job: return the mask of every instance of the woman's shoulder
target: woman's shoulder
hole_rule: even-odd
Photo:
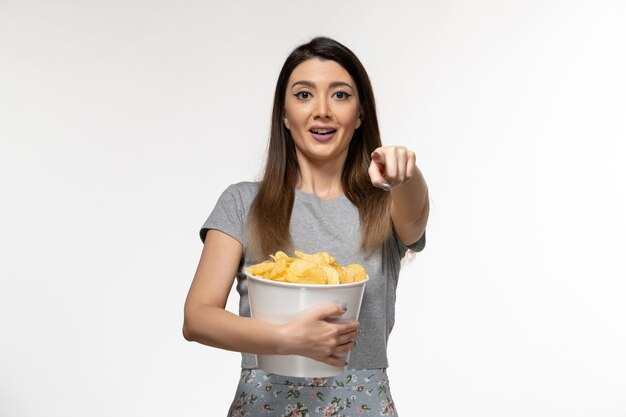
[[[237,198],[245,202],[251,202],[255,197],[258,191],[260,184],[260,182],[243,181],[229,185],[223,193],[223,195],[228,195],[228,196]]]

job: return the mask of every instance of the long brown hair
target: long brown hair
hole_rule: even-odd
[[[294,143],[289,130],[283,124],[287,83],[292,71],[301,63],[312,58],[335,61],[348,72],[356,84],[360,102],[362,119],[361,126],[354,132],[342,173],[342,184],[345,195],[358,209],[361,223],[361,248],[369,253],[388,242],[392,232],[392,227],[389,213],[390,199],[389,193],[373,186],[369,178],[368,169],[371,160],[370,155],[381,143],[374,96],[369,78],[363,66],[354,53],[337,41],[324,37],[317,37],[293,50],[287,58],[280,72],[275,91],[268,151],[262,181],[256,197],[251,206],[249,224],[250,248],[262,257],[279,250],[291,249],[289,226],[295,195],[295,187],[300,173]]]

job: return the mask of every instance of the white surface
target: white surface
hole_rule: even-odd
[[[622,1],[427,1],[415,2],[317,1],[237,2],[107,1],[0,1],[0,176],[2,199],[0,223],[0,413],[1,417],[224,416],[236,386],[239,355],[183,341],[181,331],[183,303],[201,250],[198,230],[221,191],[232,182],[254,179],[260,168],[268,132],[273,90],[280,66],[291,49],[316,34],[326,34],[348,45],[363,61],[374,84],[384,142],[413,148],[431,189],[432,207],[427,247],[401,274],[396,322],[389,344],[391,388],[401,416],[620,417],[626,416],[626,292],[624,248],[626,200],[625,129],[626,112],[625,7]],[[236,311],[236,298],[227,305]]]

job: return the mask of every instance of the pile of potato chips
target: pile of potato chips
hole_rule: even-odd
[[[281,250],[270,256],[273,260],[269,260],[243,268],[248,274],[276,281],[304,284],[345,284],[366,280],[366,272],[361,264],[351,264],[345,267],[336,263],[335,259],[326,252],[320,252],[313,254],[307,254],[297,250],[293,252],[297,258],[290,257]]]

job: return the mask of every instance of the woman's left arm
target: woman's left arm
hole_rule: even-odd
[[[429,207],[428,188],[423,176],[415,162],[415,154],[403,146],[384,146],[376,149],[371,155],[372,159],[369,169],[369,174],[373,185],[391,192],[392,200],[390,211],[393,223],[399,238],[407,246],[413,244],[421,238],[425,230],[429,214]]]

